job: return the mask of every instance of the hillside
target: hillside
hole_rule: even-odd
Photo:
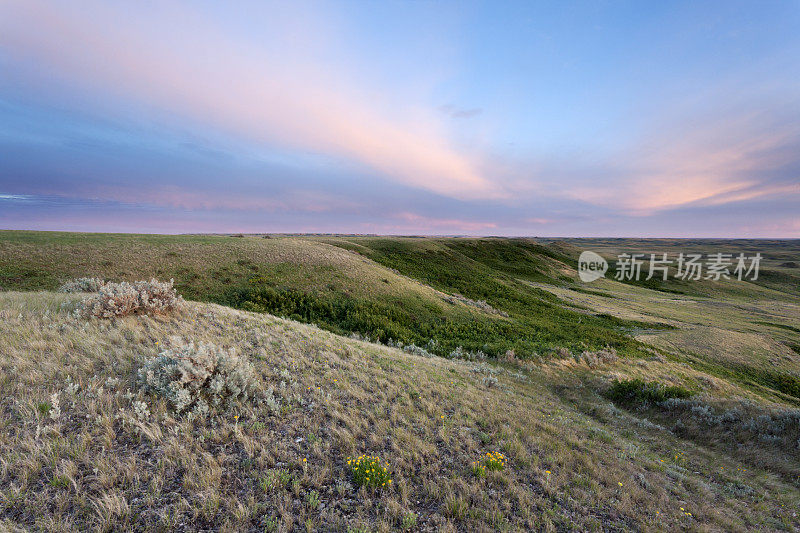
[[[497,258],[494,267],[480,264],[462,254],[443,256],[436,240],[416,239],[413,248],[401,239],[386,240],[398,251],[383,263],[363,254],[348,241],[297,237],[166,236],[24,232],[0,232],[0,288],[7,290],[55,289],[66,280],[90,275],[110,280],[175,279],[176,287],[186,298],[223,304],[247,310],[266,312],[315,324],[338,333],[356,332],[374,339],[424,345],[434,338],[437,344],[430,349],[445,356],[458,347],[500,356],[510,349],[525,357],[545,355],[562,346],[573,350],[598,349],[610,345],[626,353],[640,353],[639,346],[620,330],[643,325],[606,316],[587,316],[565,306],[549,293],[525,284],[504,269],[517,257]],[[538,268],[542,245],[527,251],[526,244],[515,252],[535,261]],[[484,248],[492,251],[504,241],[488,241]],[[543,263],[567,268],[551,257],[545,257]],[[420,247],[435,247],[430,253],[421,253]],[[420,261],[408,268],[407,260]]]
[[[0,311],[5,328],[0,338],[3,405],[0,508],[6,525],[43,530],[105,529],[338,530],[448,530],[697,529],[702,530],[797,529],[800,498],[800,304],[791,287],[793,242],[741,241],[746,250],[764,253],[765,281],[625,283],[606,278],[587,285],[576,280],[576,258],[582,248],[594,248],[610,259],[621,250],[730,250],[729,241],[658,241],[419,238],[344,236],[115,235],[0,231]],[[257,385],[253,399],[197,416],[174,412],[175,403],[142,386],[137,372],[187,343],[212,342],[224,351],[230,348],[254,365]],[[114,281],[170,277],[188,302],[176,316],[82,319],[72,312],[82,296],[51,292],[68,280],[88,275]],[[355,486],[346,461],[365,453],[389,462],[392,483],[373,492]],[[493,451],[505,454],[507,469],[481,472],[480,463]]]
[[[252,530],[387,531],[404,527],[420,531],[569,530],[577,529],[704,530],[798,529],[797,451],[791,451],[782,435],[762,440],[743,425],[735,436],[726,432],[731,425],[696,428],[702,417],[694,412],[628,409],[605,398],[611,377],[671,378],[744,397],[749,393],[654,355],[632,366],[625,360],[588,361],[568,359],[533,365],[517,361],[500,364],[423,357],[385,346],[349,339],[301,323],[209,304],[188,302],[178,314],[166,317],[133,316],[114,320],[85,319],[70,313],[80,295],[0,292],[1,352],[0,519],[6,527],[59,531],[86,530]],[[278,408],[246,401],[201,420],[175,416],[165,401],[137,389],[136,370],[147,360],[178,341],[173,336],[233,348],[254,365],[260,391],[271,389]],[[346,458],[373,454],[388,462],[393,484],[374,492],[352,486]],[[475,476],[471,463],[496,450],[508,457],[505,469]],[[782,414],[763,403],[760,414],[780,423]],[[739,411],[744,421],[754,412]]]
[[[317,236],[133,235],[0,231],[0,290],[51,290],[73,277],[94,276],[109,280],[175,279],[175,286],[187,298],[288,317],[344,335],[353,334],[391,344],[413,344],[445,357],[459,350],[500,359],[512,352],[517,359],[539,361],[610,347],[626,358],[649,357],[654,347],[661,356],[732,382],[768,400],[800,405],[800,306],[795,291],[800,279],[788,260],[799,252],[797,241],[757,241],[592,239],[546,242],[535,239],[392,238],[359,236]],[[618,252],[733,252],[737,247],[749,254],[762,253],[763,263],[758,281],[683,281],[623,283],[607,278],[587,285],[576,280],[575,267],[580,249],[597,249],[612,261]]]

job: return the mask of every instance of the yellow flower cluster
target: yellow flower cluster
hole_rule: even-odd
[[[482,478],[486,476],[487,470],[496,471],[501,471],[505,469],[506,462],[506,458],[501,452],[488,452],[478,460],[471,463],[472,472],[477,477]]]
[[[347,462],[351,470],[356,485],[371,488],[375,488],[384,487],[392,482],[388,469],[388,463],[382,466],[381,461],[378,457],[363,455],[357,458],[348,458]]]
[[[485,467],[489,470],[495,470],[497,471],[504,470],[506,463],[506,457],[502,453],[498,452],[487,452],[483,458],[483,463]]]

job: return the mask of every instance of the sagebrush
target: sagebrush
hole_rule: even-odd
[[[234,400],[248,400],[256,388],[255,372],[250,362],[239,356],[232,350],[224,350],[211,343],[200,343],[186,342],[180,339],[173,339],[174,346],[161,352],[158,356],[147,361],[138,372],[140,383],[144,391],[164,397],[178,413],[189,412],[192,417],[204,417],[214,408],[228,407]]]
[[[155,279],[148,281],[105,283],[99,287],[97,294],[85,298],[80,304],[80,308],[84,315],[105,318],[121,317],[134,314],[165,314],[179,308],[183,300],[177,293],[173,286],[174,280],[167,282],[161,282]]]
[[[68,281],[60,286],[59,291],[65,293],[99,292],[106,282],[99,278],[83,277]]]

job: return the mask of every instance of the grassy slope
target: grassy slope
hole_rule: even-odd
[[[581,250],[592,250],[615,262],[619,253],[642,253],[647,258],[652,254],[668,253],[670,259],[676,260],[678,253],[703,255],[723,253],[737,257],[739,253],[744,253],[748,259],[760,253],[762,257],[758,279],[753,282],[727,282],[720,284],[707,281],[683,281],[670,278],[667,282],[655,280],[638,285],[674,293],[709,297],[746,300],[754,294],[787,300],[800,296],[800,240],[736,239],[584,239],[575,238],[562,240],[565,252],[576,259]]]
[[[358,256],[321,243],[298,239],[233,238],[226,236],[99,234],[11,231],[0,231],[0,289],[11,290],[55,289],[65,280],[83,276],[96,276],[116,280],[135,280],[152,276],[175,279],[177,288],[188,298],[210,301],[225,298],[232,286],[246,285],[252,278],[272,278],[285,285],[310,290],[322,290],[331,285],[344,288],[358,295],[373,294],[377,297],[409,297],[435,302],[441,301],[441,296],[428,288],[412,282]]]
[[[560,242],[544,246],[530,239],[434,239],[350,237],[324,239],[333,244],[358,251],[376,261],[445,291],[456,291],[473,298],[484,298],[531,328],[554,327],[567,333],[551,340],[573,350],[581,349],[568,339],[597,339],[598,332],[610,327],[608,317],[640,322],[628,328],[638,339],[658,348],[671,357],[745,386],[765,397],[797,404],[800,400],[800,336],[793,324],[800,324],[800,309],[792,289],[729,280],[715,283],[710,281],[635,284],[606,279],[590,284],[577,283],[574,267],[581,248],[593,248],[607,254],[615,254],[625,250],[642,253],[646,250],[695,253],[734,252],[738,243],[749,256],[759,251],[764,257],[762,272],[784,262],[799,245],[790,240],[779,246],[772,242],[744,241],[740,243],[700,241],[654,241],[613,240],[613,246],[602,240],[576,241],[576,245]],[[556,296],[561,304],[588,311],[579,325],[573,314],[534,291],[545,291]],[[633,346],[609,340],[611,346],[630,348],[623,353],[639,353]],[[646,324],[669,324],[673,329],[654,327]]]
[[[784,471],[724,443],[695,443],[612,405],[595,392],[594,383],[614,375],[673,376],[689,380],[698,377],[690,368],[654,359],[593,369],[570,361],[508,369],[413,356],[387,347],[355,341],[294,322],[208,304],[190,303],[180,315],[167,318],[131,317],[115,321],[81,320],[66,312],[76,296],[47,293],[1,293],[0,298],[0,399],[0,524],[46,530],[126,529],[187,530],[210,528],[227,531],[304,528],[323,531],[388,531],[398,527],[407,513],[417,513],[417,530],[453,531],[616,529],[661,530],[797,529],[800,494]],[[285,406],[282,415],[269,415],[263,407],[249,405],[196,424],[174,419],[163,404],[146,397],[152,414],[143,421],[134,416],[128,389],[135,388],[133,376],[141,358],[154,355],[174,334],[236,348],[254,362],[264,387],[273,387]],[[390,489],[374,495],[348,485],[345,457],[362,453],[375,454],[390,462],[394,482]],[[486,451],[501,450],[509,457],[508,468],[482,480],[472,476],[469,464]],[[58,392],[62,413],[54,420],[42,408]],[[286,391],[281,393],[282,369],[291,375]],[[310,491],[317,491],[323,506],[311,505]],[[64,390],[68,379],[80,385],[76,393]]]
[[[561,284],[573,282],[567,275],[573,260],[553,247],[542,246],[528,239],[441,239],[349,237],[345,238],[324,238],[323,241],[360,253],[381,264],[443,291],[460,294],[474,300],[485,300],[495,308],[507,313],[518,327],[512,331],[502,332],[501,337],[517,339],[517,343],[510,345],[500,342],[495,349],[483,350],[495,354],[512,347],[519,356],[546,353],[554,347],[565,347],[573,351],[596,349],[609,345],[628,355],[641,355],[640,346],[621,332],[626,328],[648,326],[644,324],[607,316],[575,312],[576,308],[554,298],[547,292],[531,286],[532,279]],[[661,327],[657,323],[649,327]]]
[[[625,319],[668,323],[676,328],[671,330],[639,330],[633,332],[636,338],[702,370],[747,386],[768,398],[797,403],[800,391],[795,384],[800,384],[800,351],[795,348],[800,342],[800,336],[789,324],[800,323],[800,309],[795,300],[787,300],[770,289],[756,288],[747,298],[740,299],[727,295],[714,299],[701,296],[667,294],[610,280],[592,283],[592,290],[588,292],[576,287],[560,287],[547,284],[536,284],[565,301],[588,308],[597,313],[605,313]]]
[[[317,324],[339,333],[355,331],[385,341],[391,339],[422,345],[434,338],[439,344],[435,351],[445,355],[458,346],[497,355],[513,348],[520,357],[541,354],[560,346],[579,351],[610,345],[625,353],[640,355],[639,345],[619,329],[637,325],[609,317],[585,316],[565,307],[547,292],[522,284],[517,278],[545,279],[560,266],[559,255],[531,242],[505,245],[503,240],[479,243],[477,252],[491,254],[485,262],[473,260],[469,247],[453,251],[460,241],[417,240],[411,247],[406,240],[358,241],[382,247],[369,257],[380,261],[384,266],[342,248],[366,248],[338,239],[280,238],[205,236],[163,236],[17,232],[0,232],[0,288],[19,290],[57,287],[60,281],[80,276],[97,276],[109,279],[174,278],[179,291],[186,297],[281,315]],[[449,303],[441,291],[459,293],[475,300],[485,300],[510,316],[484,311],[461,302]]]
[[[185,297],[290,317],[340,333],[359,332],[370,337],[424,345],[435,338],[434,352],[444,356],[458,346],[499,356],[512,348],[520,358],[548,354],[562,346],[574,352],[611,345],[624,355],[648,355],[627,331],[672,357],[727,380],[733,380],[768,399],[797,403],[800,396],[800,337],[794,325],[799,322],[797,299],[789,288],[738,282],[669,282],[654,288],[605,280],[586,285],[577,282],[574,269],[580,249],[593,248],[610,257],[622,251],[686,253],[743,250],[764,255],[763,269],[795,272],[785,265],[800,246],[794,241],[694,241],[603,239],[560,241],[546,245],[531,239],[444,239],[345,237],[292,237],[164,236],[0,231],[0,289],[55,288],[61,281],[88,274],[109,279],[175,278],[177,288]],[[485,300],[504,315],[449,298],[457,292],[473,300]],[[652,325],[666,323],[678,329],[665,331]]]

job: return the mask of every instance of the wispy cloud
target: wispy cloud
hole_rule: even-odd
[[[22,201],[26,200],[30,198],[30,196],[26,195],[4,194],[0,194],[0,201]]]
[[[452,104],[446,104],[439,107],[439,110],[446,115],[452,118],[461,119],[471,118],[479,115],[484,111],[480,108],[464,108],[456,106]]]
[[[403,212],[390,217],[392,223],[385,226],[391,228],[395,231],[399,229],[406,231],[413,231],[425,233],[433,233],[445,231],[470,233],[474,233],[497,228],[497,223],[493,222],[469,220],[470,219],[444,218],[440,218],[422,215],[417,213],[409,212]]]
[[[523,219],[523,222],[536,226],[546,226],[551,224],[555,221],[552,219],[540,217],[531,217]]]
[[[594,51],[596,40],[571,23],[554,34],[556,54],[545,51],[530,39],[532,27],[547,28],[548,22],[537,17],[513,30],[513,13],[489,10],[500,18],[430,16],[429,3],[388,7],[381,2],[344,10],[341,3],[243,2],[234,10],[217,3],[154,2],[130,4],[92,0],[63,3],[34,0],[0,1],[0,226],[57,228],[69,218],[73,228],[147,230],[170,227],[226,231],[353,231],[466,234],[681,235],[797,235],[800,199],[800,108],[796,35],[781,37],[793,47],[764,42],[745,60],[703,29],[691,43],[691,65],[662,56],[698,18],[670,22],[654,51],[652,36],[627,35],[635,79],[626,78],[613,49]],[[721,81],[705,73],[724,58],[730,78]],[[783,17],[773,16],[757,33],[771,33]],[[784,32],[797,26],[784,19]],[[749,43],[731,37],[744,50]]]
[[[277,47],[293,47],[292,40],[274,43],[272,50],[256,49],[224,33],[187,7],[160,7],[134,13],[120,5],[93,1],[80,2],[80,6],[24,0],[10,1],[0,8],[0,46],[35,62],[62,81],[115,94],[205,124],[213,124],[243,138],[326,154],[375,170],[375,176],[455,198],[500,197],[506,193],[477,171],[474,162],[451,145],[434,115],[404,118],[385,111],[386,106],[340,74],[299,50],[284,56]],[[286,32],[313,50],[313,24],[297,24]]]
[[[630,145],[614,154],[592,159],[574,158],[532,163],[535,176],[528,185],[529,193],[570,199],[630,215],[643,216],[679,208],[713,206],[786,195],[800,197],[800,107],[796,101],[768,102],[757,100],[732,109],[710,111],[705,109],[692,116],[675,117],[667,124],[652,121],[651,132],[643,135]]]

